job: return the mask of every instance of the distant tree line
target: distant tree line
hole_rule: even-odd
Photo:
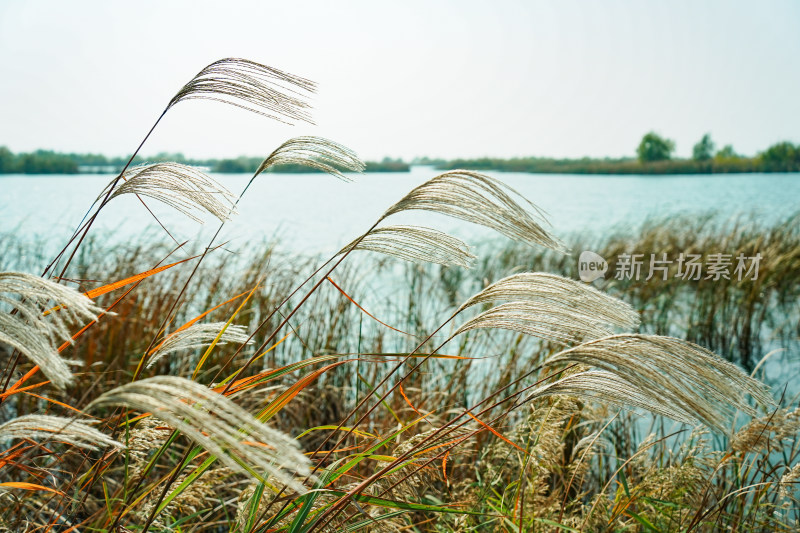
[[[107,157],[100,154],[59,153],[48,150],[38,150],[34,152],[13,154],[7,147],[0,146],[0,174],[40,174],[117,173],[124,167],[129,159],[121,157]],[[183,154],[163,152],[150,157],[135,157],[133,164],[149,163],[169,161],[206,168],[209,172],[224,173],[253,173],[263,161],[263,157],[241,157],[230,159],[197,159],[187,158]],[[409,164],[397,159],[384,158],[381,162],[366,162],[366,172],[405,172],[409,170]],[[314,170],[300,165],[283,165],[274,167],[268,171],[281,173],[314,172]]]
[[[787,141],[776,143],[754,157],[738,155],[730,144],[718,149],[708,133],[693,146],[691,159],[674,158],[675,142],[651,131],[644,135],[636,149],[636,158],[602,158],[561,159],[541,157],[499,158],[480,158],[447,160],[424,157],[413,160],[412,164],[430,165],[443,170],[460,168],[514,172],[590,174],[688,174],[766,172],[800,172],[800,146]],[[47,150],[15,154],[5,147],[0,147],[0,174],[18,173],[34,174],[117,173],[128,163],[125,157],[110,158],[99,154],[58,153]],[[236,158],[202,160],[186,158],[182,153],[161,153],[146,158],[136,157],[134,164],[149,162],[172,161],[206,168],[209,172],[224,173],[253,173],[262,162],[262,158],[241,156]],[[407,172],[411,165],[399,159],[384,158],[381,162],[367,162],[366,172]],[[271,172],[285,173],[310,172],[314,170],[298,165],[284,165],[271,168]]]
[[[563,159],[528,157],[506,159],[496,158],[458,159],[446,161],[424,158],[419,162],[431,164],[440,169],[468,168],[478,170],[496,170],[512,172],[588,174],[688,174],[766,172],[800,172],[800,145],[784,142],[774,144],[754,157],[748,157],[737,154],[731,145],[727,145],[717,151],[709,134],[704,135],[693,147],[691,159],[674,159],[675,141],[663,137],[654,132],[647,132],[636,149],[637,158],[602,158]]]
[[[59,154],[52,151],[40,150],[30,153],[14,154],[5,147],[0,147],[0,173],[5,174],[14,173],[37,174],[50,174],[54,173],[67,174],[77,173],[79,170],[79,166],[77,162],[66,154]]]

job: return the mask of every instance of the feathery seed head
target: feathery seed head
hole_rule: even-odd
[[[0,272],[0,306],[6,307],[8,312],[16,308],[16,315],[5,312],[0,315],[0,341],[9,345],[37,364],[52,383],[61,389],[71,382],[72,376],[66,361],[60,357],[57,347],[61,342],[72,341],[68,324],[77,323],[84,321],[95,320],[102,309],[94,305],[88,297],[72,288],[30,274],[15,272]],[[53,305],[58,306],[49,312],[42,311]]]
[[[371,251],[397,257],[404,260],[415,262],[428,262],[450,266],[460,266],[466,268],[471,267],[476,257],[469,252],[469,247],[462,241],[448,234],[428,228],[416,226],[404,226],[398,225],[373,229],[360,240],[355,240],[340,250],[339,255],[352,250],[358,250]]]
[[[105,406],[121,406],[150,413],[186,435],[199,445],[203,447],[234,471],[248,474],[262,481],[272,476],[301,494],[307,490],[297,478],[310,476],[310,461],[300,450],[296,440],[266,425],[228,398],[200,384],[184,378],[171,376],[157,376],[123,385],[105,393],[92,402],[87,409]]]
[[[0,425],[0,441],[15,438],[23,439],[38,438],[45,438],[68,443],[75,446],[89,450],[98,450],[98,445],[111,446],[117,448],[124,448],[122,444],[82,421],[58,416],[29,414],[21,416]]]
[[[360,160],[355,152],[340,144],[320,137],[305,136],[290,139],[273,151],[261,164],[255,173],[257,175],[274,166],[293,164],[305,166],[328,173],[346,182],[352,181],[350,177],[342,173],[340,169],[361,172],[365,169],[364,163]]]
[[[653,398],[660,398],[665,404],[681,410],[712,428],[724,433],[737,409],[749,414],[754,414],[754,408],[747,403],[746,395],[750,394],[756,402],[766,406],[774,403],[765,385],[747,375],[739,368],[700,346],[680,339],[653,335],[631,334],[620,334],[593,340],[552,355],[545,361],[546,365],[578,363],[596,367],[613,373]]]
[[[311,106],[305,99],[316,90],[316,83],[249,60],[234,58],[226,58],[212,63],[205,67],[174,96],[167,106],[167,110],[181,101],[196,99],[210,100],[228,104],[289,124],[295,121],[301,121],[313,124],[308,110]]]
[[[104,189],[98,199],[104,197],[113,183],[117,184],[109,200],[124,194],[135,194],[152,198],[169,205],[197,222],[203,223],[196,213],[205,211],[224,222],[236,213],[234,202],[235,198],[230,191],[197,168],[172,162],[163,162],[132,167],[123,174],[124,181],[119,182],[115,179]]]
[[[497,328],[520,332],[563,345],[579,342],[585,339],[604,337],[614,333],[614,328],[630,329],[638,325],[638,315],[628,304],[579,282],[551,274],[539,273],[521,273],[500,280],[472,297],[459,308],[458,313],[472,306],[506,300],[512,300],[489,309],[464,323],[453,336],[472,329]]]
[[[208,345],[213,342],[226,324],[225,322],[216,322],[214,323],[197,323],[185,329],[177,331],[167,337],[153,352],[147,364],[148,369],[162,357],[168,354],[183,350],[195,349]],[[229,325],[221,336],[217,345],[225,344],[229,342],[236,343],[252,343],[252,341],[248,342],[249,336],[245,327],[237,325]]]
[[[502,182],[488,176],[467,170],[455,170],[440,175],[415,188],[402,199],[387,210],[381,218],[382,220],[396,213],[409,210],[428,210],[489,227],[512,239],[534,245],[539,245],[563,252],[567,251],[565,246],[546,231],[541,225],[547,223],[541,210]]]

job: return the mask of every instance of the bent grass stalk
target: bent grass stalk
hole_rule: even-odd
[[[606,504],[612,482],[622,476],[642,494],[654,494],[628,465],[642,462],[672,434],[665,431],[634,452],[628,440],[633,433],[631,417],[602,414],[595,400],[632,406],[683,421],[696,420],[724,432],[739,413],[756,414],[743,392],[765,407],[772,403],[764,386],[702,347],[679,339],[630,332],[639,326],[639,314],[632,306],[584,284],[552,274],[529,272],[502,278],[443,314],[447,319],[419,332],[413,349],[387,351],[383,333],[402,331],[376,319],[374,340],[363,337],[359,323],[357,357],[346,346],[348,309],[366,310],[341,288],[329,295],[318,289],[355,249],[410,261],[464,267],[475,261],[467,244],[433,228],[382,225],[387,218],[404,211],[427,210],[486,226],[511,239],[564,254],[568,247],[549,233],[544,212],[497,179],[467,170],[448,171],[418,186],[384,212],[371,228],[321,265],[266,296],[256,292],[267,272],[257,271],[243,292],[220,271],[206,281],[215,243],[226,221],[256,178],[275,164],[303,164],[347,181],[341,169],[360,171],[364,167],[351,150],[325,139],[299,137],[286,141],[267,156],[239,195],[221,204],[221,189],[195,170],[168,163],[130,168],[133,161],[169,108],[194,98],[218,101],[283,121],[311,121],[303,94],[314,91],[314,83],[246,60],[226,59],[207,65],[174,96],[122,170],[95,201],[64,248],[46,267],[43,276],[61,267],[60,281],[76,259],[99,212],[115,197],[126,192],[156,198],[189,215],[202,211],[218,217],[221,223],[184,280],[181,272],[154,269],[135,276],[126,274],[90,293],[94,298],[131,284],[111,305],[92,307],[92,321],[73,336],[59,321],[47,341],[88,340],[75,353],[89,353],[107,342],[110,358],[86,358],[84,373],[66,376],[43,366],[42,371],[63,387],[72,379],[86,387],[76,399],[73,390],[29,383],[33,370],[7,388],[21,357],[15,349],[7,363],[1,415],[36,409],[35,401],[72,412],[85,403],[103,417],[94,428],[78,419],[30,413],[0,424],[0,435],[21,436],[19,428],[31,423],[29,435],[48,444],[22,442],[0,452],[0,470],[14,473],[16,487],[29,487],[31,495],[0,512],[0,527],[11,517],[36,516],[42,527],[119,529],[128,521],[140,531],[215,528],[214,518],[230,523],[227,504],[246,494],[241,484],[248,477],[261,481],[260,490],[247,497],[249,533],[270,528],[303,533],[340,526],[348,530],[411,525],[403,513],[426,513],[417,526],[427,531],[461,531],[473,516],[495,517],[517,532],[534,520],[565,529],[594,525],[599,506],[618,524],[671,524],[672,516],[655,496],[633,509],[634,498]],[[669,492],[667,504],[692,510],[689,528],[705,528],[712,514],[717,525],[757,528],[763,523],[782,528],[778,502],[793,495],[782,488],[797,463],[796,441],[778,463],[769,454],[773,446],[784,446],[785,434],[758,420],[730,442],[742,442],[758,427],[767,446],[742,453],[741,464],[719,459],[698,503]],[[59,307],[42,317],[49,303],[30,293],[2,301],[13,310],[0,320],[5,325],[60,319],[79,309],[78,300],[52,298]],[[113,439],[124,430],[127,444],[152,415],[168,421],[151,457],[129,471],[138,456]],[[502,372],[471,385],[472,352],[494,353],[494,338],[503,339]],[[612,433],[629,459],[611,468],[588,451],[602,432]],[[201,503],[184,503],[219,481],[209,469],[218,458],[229,471],[230,482],[213,486],[224,502],[200,513]],[[542,402],[569,419],[563,430],[546,415],[535,436],[520,408]],[[30,483],[24,466],[37,452],[51,458],[53,487]],[[256,361],[278,347],[287,364],[246,377]],[[247,294],[227,322],[199,323],[214,310]],[[288,325],[310,358],[303,360],[277,336]],[[525,459],[496,468],[491,450],[502,446]],[[432,350],[420,351],[467,309],[471,314]],[[490,500],[496,479],[512,486],[510,501],[494,505]],[[169,353],[208,345],[196,365]],[[551,476],[547,489],[554,508],[542,500],[541,468]],[[426,363],[447,373],[439,383],[420,370]],[[299,455],[299,442],[283,435],[286,430],[309,441],[308,456]],[[589,439],[590,443],[576,464],[568,451]],[[351,381],[367,383],[369,394],[351,396]],[[457,355],[439,355],[445,344],[459,337]],[[308,494],[305,486],[318,473],[327,482]],[[553,448],[561,454],[558,464],[541,464],[534,454],[553,458]],[[470,509],[453,509],[458,498],[477,498]],[[230,369],[248,346],[258,347],[242,364]],[[329,328],[324,345],[314,339],[315,328]],[[326,296],[340,299],[322,303],[330,325],[314,304]],[[281,309],[302,290],[306,291],[288,313]],[[102,455],[94,460],[84,449],[103,446]],[[656,472],[692,467],[669,462]],[[167,328],[180,317],[184,325],[168,335]],[[779,416],[791,426],[794,414],[784,409]],[[124,353],[143,353],[135,367]],[[153,287],[142,292],[141,282],[152,275]],[[278,313],[281,319],[270,332],[263,331]],[[224,340],[239,344],[227,357]],[[115,308],[117,319],[95,319]],[[289,322],[301,316],[305,333]],[[760,516],[745,523],[745,508]],[[201,301],[203,313],[186,309]],[[196,381],[214,374],[209,386]],[[423,419],[432,429],[423,431],[417,426]],[[460,390],[441,390],[448,381]],[[737,496],[755,492],[751,502]],[[43,504],[34,514],[25,506]],[[38,500],[37,488],[51,495]]]

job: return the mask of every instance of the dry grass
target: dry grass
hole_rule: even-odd
[[[797,232],[779,227],[756,238],[737,227],[734,233],[645,230],[636,245],[709,246],[721,238],[732,249],[760,250],[770,261],[758,286],[609,283],[602,291],[573,280],[574,259],[548,229],[542,212],[496,179],[468,171],[449,172],[425,182],[389,208],[376,225],[327,262],[266,251],[239,255],[217,254],[210,243],[189,260],[178,261],[166,244],[107,245],[88,234],[94,217],[114,195],[124,192],[226,217],[236,201],[221,207],[216,189],[186,187],[171,171],[137,185],[137,168],[113,181],[56,262],[73,288],[26,274],[2,274],[3,385],[0,400],[0,529],[10,531],[503,531],[793,531],[798,525],[798,419],[793,398],[776,402],[762,383],[711,351],[720,338],[747,348],[747,362],[761,354],[755,341],[773,311],[796,320]],[[224,60],[206,67],[167,106],[192,98],[218,100],[289,120],[307,120],[304,101],[291,92],[313,90],[311,82],[243,60]],[[475,270],[465,271],[475,249],[432,228],[381,226],[393,213],[418,209],[431,210],[485,226],[526,245],[478,256]],[[341,170],[362,168],[352,151],[323,139],[297,138],[276,149],[253,177],[272,164],[301,163],[342,178]],[[346,261],[353,250],[372,251],[409,260],[403,303],[377,309],[364,305],[386,259]],[[38,270],[48,258],[21,255],[14,236],[1,236],[3,269]],[[615,236],[596,249],[608,254],[631,243]],[[777,329],[792,343],[793,324],[780,323]],[[77,363],[69,369],[59,352]],[[688,303],[679,294],[696,290]]]

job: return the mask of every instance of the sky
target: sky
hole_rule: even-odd
[[[229,106],[207,101],[182,102],[170,110],[141,153],[180,152],[192,158],[264,156],[286,139],[299,135],[322,135],[349,146],[366,159],[426,156],[447,158],[493,156],[611,157],[632,156],[642,135],[651,129],[676,141],[678,156],[690,156],[692,145],[708,132],[719,147],[731,143],[737,152],[751,155],[780,140],[800,141],[800,1],[534,1],[274,2],[138,1],[134,3],[1,0],[0,5],[0,143],[17,152],[37,149],[129,155],[178,89],[207,64],[223,57],[243,57],[314,80],[320,86],[312,101],[315,125],[287,126]]]

